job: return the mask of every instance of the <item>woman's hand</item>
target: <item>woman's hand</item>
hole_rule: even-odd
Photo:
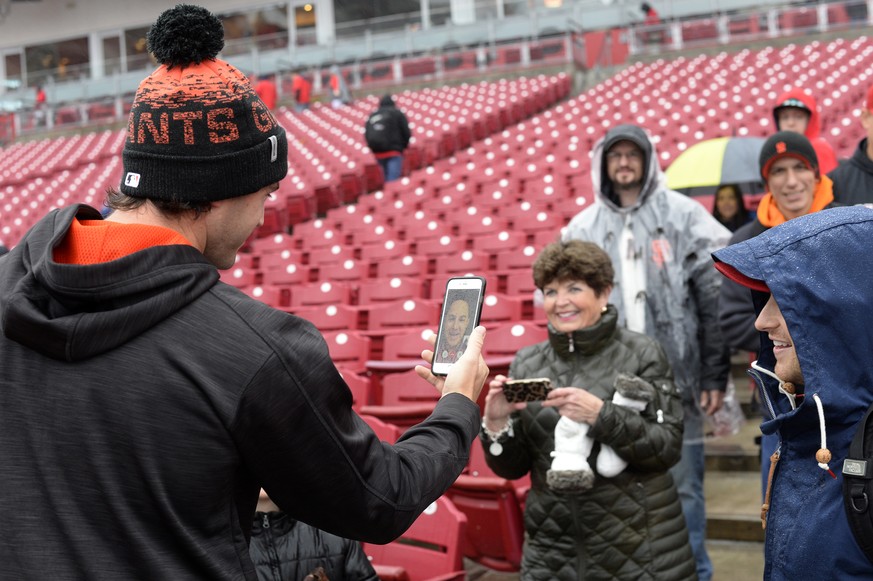
[[[508,402],[503,392],[503,385],[508,378],[502,375],[497,375],[489,384],[489,388],[485,402],[484,417],[486,428],[493,432],[498,432],[506,425],[512,412],[518,410],[522,409],[526,406],[526,402],[512,403]]]
[[[559,414],[577,422],[583,422],[593,425],[596,421],[603,406],[603,401],[586,390],[573,387],[563,387],[551,390],[542,405],[546,407],[556,407]]]

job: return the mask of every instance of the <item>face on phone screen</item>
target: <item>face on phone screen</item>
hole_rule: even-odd
[[[445,374],[453,363],[460,357],[466,347],[467,341],[473,328],[478,324],[484,290],[484,280],[477,277],[467,277],[458,279],[452,279],[448,282],[438,334],[433,365],[434,374]]]

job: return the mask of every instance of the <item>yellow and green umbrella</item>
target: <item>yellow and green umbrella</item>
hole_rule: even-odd
[[[666,170],[667,186],[671,189],[693,196],[713,194],[720,184],[739,184],[743,193],[753,193],[762,192],[764,188],[759,171],[759,154],[765,138],[756,137],[722,137],[702,141],[692,146],[678,156]]]

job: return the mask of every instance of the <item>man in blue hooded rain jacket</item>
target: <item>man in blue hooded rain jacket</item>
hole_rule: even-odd
[[[761,335],[761,350],[752,370],[767,410],[760,430],[779,437],[762,514],[766,530],[764,580],[833,579],[873,579],[873,565],[856,543],[844,510],[841,468],[861,417],[873,401],[873,332],[873,310],[869,309],[873,280],[873,253],[869,250],[873,229],[873,210],[861,207],[828,209],[791,220],[750,239],[712,253],[717,267],[725,276],[750,288],[759,314],[755,324]]]

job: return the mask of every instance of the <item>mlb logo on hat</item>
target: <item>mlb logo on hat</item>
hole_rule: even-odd
[[[140,180],[140,174],[132,172],[128,172],[125,177],[124,185],[134,188],[137,188],[139,184]]]

